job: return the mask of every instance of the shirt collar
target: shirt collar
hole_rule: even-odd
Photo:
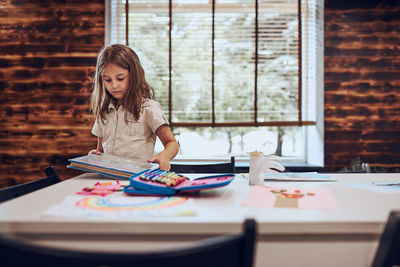
[[[108,106],[108,111],[111,111],[111,109],[115,109],[116,111],[116,108],[113,102],[114,101],[110,101],[109,105]]]
[[[118,109],[124,110],[123,106],[122,105],[117,109],[113,101],[110,101],[109,105],[108,106],[108,111],[111,111],[113,109],[117,111],[120,110]]]

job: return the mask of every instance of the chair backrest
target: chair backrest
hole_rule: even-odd
[[[40,179],[25,183],[0,189],[0,203],[32,192],[59,182],[61,181],[53,166],[50,166],[45,169],[46,177]]]
[[[219,163],[207,164],[179,164],[171,163],[171,171],[179,173],[235,173],[235,159],[232,155],[230,162]]]
[[[371,267],[391,267],[395,265],[400,267],[400,211],[391,211],[380,239],[379,244]]]
[[[6,237],[0,237],[0,254],[3,262],[10,262],[14,264],[9,266],[55,266],[59,267],[68,266],[83,266],[87,267],[92,266],[129,266],[154,267],[158,266],[169,267],[181,267],[185,266],[198,267],[218,267],[222,266],[237,267],[249,267],[253,266],[254,252],[256,233],[256,223],[254,219],[247,219],[244,223],[244,228],[242,232],[238,234],[223,235],[195,242],[193,245],[185,246],[179,249],[176,248],[154,252],[147,252],[123,253],[84,251],[45,247],[41,245],[31,244]]]

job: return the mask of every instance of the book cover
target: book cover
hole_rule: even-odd
[[[75,158],[69,159],[70,164],[66,167],[85,171],[94,172],[118,178],[129,179],[129,177],[133,175],[141,172],[148,169],[157,168],[158,164],[143,162],[125,158],[102,154],[102,155],[91,154]]]

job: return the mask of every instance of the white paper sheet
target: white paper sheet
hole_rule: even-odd
[[[91,196],[78,196],[72,195],[67,197],[66,197],[62,203],[52,206],[42,214],[46,216],[78,217],[93,218],[129,218],[141,216],[151,217],[168,216],[188,216],[195,215],[197,212],[191,199],[183,197],[130,197],[106,198]]]

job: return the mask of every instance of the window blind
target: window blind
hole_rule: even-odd
[[[314,117],[309,110],[311,92],[308,88],[315,85],[316,60],[315,55],[315,42],[316,17],[315,1],[277,0],[240,1],[236,0],[145,0],[111,0],[111,18],[110,43],[126,43],[137,52],[145,70],[147,80],[156,90],[156,99],[165,110],[172,125],[193,127],[206,126],[218,127],[231,126],[282,126],[315,125]]]

